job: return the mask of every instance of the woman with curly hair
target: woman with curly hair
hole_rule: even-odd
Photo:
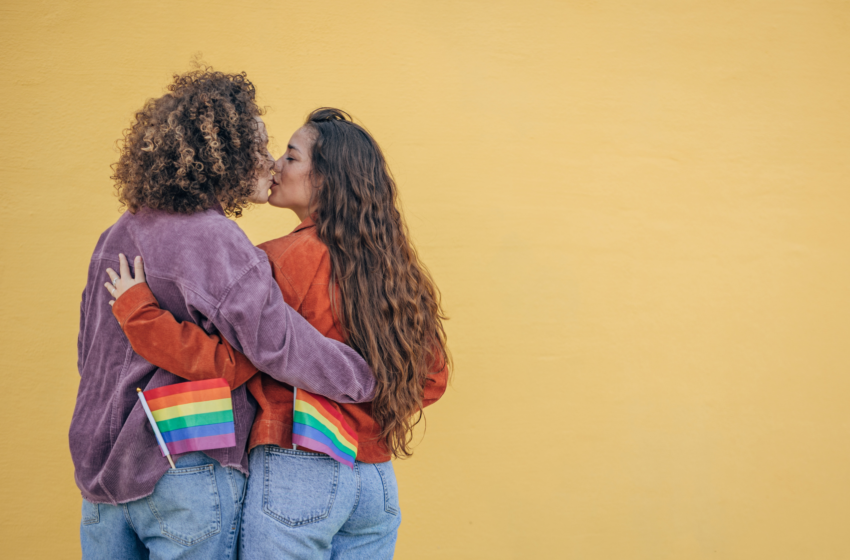
[[[129,268],[123,254],[136,255],[138,271],[144,257],[149,289],[175,318],[219,334],[273,379],[346,403],[370,400],[376,381],[364,360],[348,346],[324,336],[284,302],[266,257],[226,215],[238,216],[248,202],[265,202],[271,182],[272,162],[252,83],[243,75],[200,70],[176,77],[165,96],[147,102],[126,134],[114,175],[119,197],[129,210],[100,236],[89,266],[87,284],[82,296],[78,350],[79,388],[69,436],[76,481],[84,498],[80,533],[84,559],[141,558],[234,558],[249,460],[246,448],[257,406],[242,386],[232,391],[236,447],[181,454],[172,470],[162,455],[138,399],[137,388],[148,390],[182,381],[135,353],[113,318],[101,287],[107,266]],[[110,282],[109,291],[120,291]]]
[[[325,108],[314,111],[290,140],[285,154],[277,163],[269,204],[294,211],[302,221],[293,233],[260,246],[268,255],[285,299],[324,335],[348,343],[364,357],[373,370],[377,387],[373,402],[366,404],[331,404],[341,420],[356,434],[358,446],[352,469],[313,448],[293,445],[293,386],[257,371],[222,339],[206,335],[195,325],[179,322],[159,307],[144,287],[141,270],[134,281],[128,274],[120,281],[136,285],[115,303],[116,315],[135,349],[147,359],[191,380],[223,375],[235,386],[245,381],[260,406],[249,441],[251,474],[244,509],[240,549],[244,558],[392,558],[400,519],[398,493],[391,458],[410,456],[412,429],[421,418],[422,408],[438,400],[445,390],[449,367],[438,290],[413,249],[397,204],[397,189],[380,148],[368,132],[341,110]]]

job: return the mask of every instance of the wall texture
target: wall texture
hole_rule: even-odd
[[[850,3],[829,0],[693,1],[670,0],[293,2],[5,0],[0,8],[0,255],[2,390],[0,394],[0,555],[9,558],[77,558],[80,500],[66,442],[76,389],[75,348],[80,290],[95,239],[119,216],[109,177],[115,141],[146,98],[161,95],[172,73],[187,70],[194,52],[221,70],[247,70],[267,106],[275,156],[309,110],[324,104],[346,108],[371,130],[388,153],[415,241],[443,291],[457,373],[451,390],[427,415],[427,433],[413,460],[397,463],[404,514],[398,558],[786,559],[850,557],[850,406],[850,184]],[[251,210],[239,223],[256,243],[287,233],[296,223],[288,213],[264,207]]]

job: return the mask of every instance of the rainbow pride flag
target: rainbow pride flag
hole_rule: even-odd
[[[357,453],[358,441],[356,433],[348,424],[335,404],[323,397],[295,388],[294,393],[294,412],[292,440],[294,444],[302,446],[314,451],[324,453],[338,461],[353,468]]]
[[[172,455],[196,451],[230,447],[236,446],[234,422],[230,389],[226,380],[219,378],[209,380],[181,383],[144,391],[144,397],[165,443]]]

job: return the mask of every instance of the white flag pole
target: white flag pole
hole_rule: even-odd
[[[141,389],[137,387],[137,393],[147,417],[152,427],[158,443],[163,453],[166,457],[172,469],[176,468],[173,461],[167,446],[163,439],[158,427]]]

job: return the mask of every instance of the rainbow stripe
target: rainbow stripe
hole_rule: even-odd
[[[201,381],[181,383],[146,391],[144,395],[153,417],[170,452],[176,454],[236,446],[235,433],[230,389],[226,380],[220,378]]]
[[[294,400],[294,412],[292,440],[294,444],[305,447],[313,451],[324,453],[338,461],[353,468],[356,458],[358,442],[356,433],[348,424],[341,414],[337,405],[321,396],[310,393],[301,389],[295,389]]]

